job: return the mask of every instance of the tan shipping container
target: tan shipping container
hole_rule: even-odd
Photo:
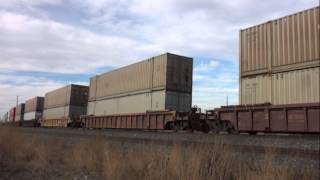
[[[67,86],[54,90],[50,92],[46,93],[45,97],[44,108],[45,109],[60,107],[69,105],[82,106],[87,106],[89,86],[76,85],[72,84]]]
[[[53,108],[45,109],[43,113],[43,119],[52,119],[69,118],[78,118],[82,115],[86,115],[87,107],[85,106],[74,106],[66,105],[68,106],[57,107]]]
[[[112,96],[121,96],[135,92],[146,92],[152,90],[168,90],[188,93],[192,93],[192,70],[193,62],[192,58],[185,57],[168,53],[162,55],[150,58],[141,62],[137,63],[100,75],[94,77],[90,79],[90,90],[89,101],[97,100]]]
[[[43,111],[44,101],[44,97],[35,97],[31,99],[30,99],[25,102],[25,113],[29,112],[42,111]]]
[[[252,104],[269,102],[273,104],[286,104],[307,103],[320,102],[320,89],[319,84],[320,78],[320,66],[315,68],[310,68],[301,70],[291,71],[280,73],[276,73],[269,75],[259,75],[251,77],[241,78],[240,96],[240,100],[241,104]]]
[[[16,114],[19,115],[24,114],[25,105],[26,104],[22,103],[18,105],[16,110]]]
[[[315,7],[307,10],[262,24],[242,30],[240,32],[240,68],[241,76],[246,76],[265,73],[273,73],[319,66],[320,60],[320,16],[319,7]]]
[[[192,97],[190,93],[172,92],[164,90],[156,91],[142,93],[132,93],[132,94],[120,97],[113,97],[102,100],[95,101],[89,102],[88,107],[88,115],[108,115],[119,114],[140,113],[144,113],[147,111],[160,111],[164,110],[173,109],[179,111],[185,112],[189,111],[191,107]]]

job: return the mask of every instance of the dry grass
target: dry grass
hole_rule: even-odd
[[[264,179],[268,180],[279,179],[317,179],[319,176],[317,168],[308,168],[303,165],[294,169],[283,161],[281,165],[277,165],[278,154],[274,152],[266,152],[262,158],[258,159],[254,156],[246,156],[232,151],[228,148],[222,145],[214,145],[200,144],[188,145],[184,144],[164,145],[160,146],[152,143],[129,144],[123,143],[106,143],[106,141],[101,139],[96,139],[93,141],[83,141],[76,143],[67,143],[62,140],[56,140],[43,137],[30,136],[26,137],[15,129],[8,129],[0,128],[0,179],[105,179],[120,180],[161,179],[165,180],[170,179],[178,180],[233,179]]]

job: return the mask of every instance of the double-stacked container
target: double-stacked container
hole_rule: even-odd
[[[8,122],[9,117],[9,113],[7,111],[3,116],[3,122]]]
[[[270,102],[273,104],[286,104],[309,103],[320,102],[319,98],[320,90],[319,86],[320,68],[320,16],[319,7],[315,7],[304,11],[249,28],[240,31],[240,104],[252,104]]]
[[[44,97],[35,97],[31,99],[30,99],[25,102],[24,115],[24,121],[32,121],[36,120],[36,121],[42,118],[43,109],[44,101]]]
[[[25,105],[26,104],[22,103],[18,105],[16,109],[16,121],[23,121],[24,119],[24,113]]]
[[[12,107],[9,112],[9,122],[15,122],[16,120],[16,107]]]
[[[88,97],[89,87],[80,85],[71,84],[71,85],[66,86],[52,91],[45,94],[44,107],[43,119],[52,119],[73,118],[79,118],[80,115],[86,115],[87,105],[88,101]]]
[[[165,110],[188,111],[190,110],[192,101],[192,85],[193,59],[183,56],[167,53],[162,55],[150,58],[146,60],[118,69],[90,78],[90,91],[87,115],[110,115],[121,114],[144,113],[147,111],[161,111]]]

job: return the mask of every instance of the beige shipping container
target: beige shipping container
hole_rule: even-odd
[[[320,66],[315,68],[310,68],[301,70],[291,71],[280,73],[276,73],[269,75],[259,75],[251,77],[242,78],[241,82],[240,93],[240,100],[241,104],[252,104],[269,102],[273,104],[286,104],[307,103],[320,102],[320,87],[319,83],[320,79]]]
[[[147,92],[151,90],[167,90],[188,93],[192,93],[192,76],[193,60],[194,59],[177,55],[167,53],[162,55],[150,58],[141,62],[137,63],[96,76],[90,79],[90,90],[89,101],[92,101],[102,99],[106,97],[117,96],[123,96],[135,92]]]
[[[45,109],[43,113],[43,119],[52,119],[69,118],[78,118],[82,115],[86,115],[87,107],[85,106],[72,106],[66,105],[68,106],[57,107],[53,108]]]
[[[25,102],[25,113],[29,112],[42,111],[43,111],[44,101],[44,97],[35,97],[31,99],[30,99]]]
[[[172,92],[164,90],[155,91],[143,93],[137,92],[139,93],[132,93],[132,94],[120,97],[113,97],[102,100],[89,102],[88,107],[88,115],[108,115],[119,114],[140,113],[144,113],[147,111],[159,111],[169,109],[173,109],[178,111],[185,112],[189,111],[191,107],[192,97],[190,93]]]
[[[16,121],[23,121],[24,117],[24,113],[25,105],[26,104],[23,103],[19,104],[16,108]]]
[[[22,103],[18,105],[16,109],[16,115],[19,115],[24,114],[25,107],[25,103]]]
[[[50,92],[46,93],[45,98],[44,105],[44,109],[54,108],[59,107],[70,105],[81,106],[86,106],[87,104],[89,87],[80,85],[79,85],[72,84],[67,86],[54,90]]]
[[[269,73],[284,72],[284,71],[301,69],[319,66],[320,60],[320,16],[319,7],[315,7],[298,13],[281,18],[240,31],[240,68],[241,76],[246,76],[265,73]]]

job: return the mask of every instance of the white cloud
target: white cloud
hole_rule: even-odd
[[[16,96],[19,96],[19,102],[22,103],[28,99],[32,98],[36,96],[44,96],[48,92],[71,83],[76,84],[88,85],[88,82],[70,82],[56,81],[41,77],[25,76],[20,76],[9,74],[11,75],[6,75],[0,74],[0,102],[6,102],[4,103],[0,103],[0,116],[6,112],[12,107],[16,105]]]
[[[195,66],[193,71],[196,73],[199,72],[207,72],[215,70],[219,65],[220,63],[218,61],[212,60],[211,61],[205,62],[203,62]]]
[[[225,85],[233,83],[231,84],[233,84],[237,82],[238,81],[238,77],[235,75],[228,72],[222,72],[217,75],[214,74],[216,73],[213,73],[209,75],[208,74],[206,75],[199,73],[195,73],[193,76],[193,80],[199,82],[204,82],[209,83],[214,85],[221,84]]]
[[[30,5],[34,6],[47,4],[45,5],[56,5],[61,3],[63,1],[61,0],[0,0],[0,8],[1,6],[4,7],[9,7],[23,5]]]
[[[194,57],[206,57],[218,59],[228,59],[234,61],[238,60],[238,29],[251,25],[317,5],[318,0],[295,0],[294,3],[290,0],[279,1],[273,0],[263,2],[259,1],[249,0],[227,2],[218,0],[205,0],[201,1],[193,0],[163,0],[159,1],[139,0],[64,0],[29,0],[2,0],[0,7],[19,4],[18,8],[13,11],[8,10],[0,11],[0,46],[1,70],[29,70],[66,73],[94,71],[97,67],[108,66],[118,66],[127,64],[152,55],[156,55],[163,52],[171,52]],[[70,11],[76,11],[79,16],[74,24],[81,24],[77,26],[52,20],[54,16],[64,12],[49,12],[51,8],[41,9],[40,5],[55,6],[56,10],[65,5],[69,6]],[[23,7],[31,7],[32,11],[38,10],[42,12],[46,11],[47,15],[40,14],[38,18],[36,13],[28,13]],[[24,13],[18,13],[20,8]],[[93,29],[100,29],[98,33]],[[64,13],[67,19],[68,12]]]
[[[232,88],[223,87],[225,88],[211,86],[207,85],[203,86],[199,86],[194,88],[193,93],[193,105],[196,105],[204,109],[212,109],[218,107],[222,105],[226,105],[227,101],[227,96],[228,98],[228,104],[238,104],[238,88],[230,87]]]
[[[139,49],[144,45],[138,45],[138,42],[125,38],[114,36],[109,36],[99,35],[86,30],[80,29],[67,25],[47,20],[36,19],[28,16],[2,11],[0,14],[0,52],[0,69],[9,70],[41,71],[48,72],[73,73],[81,73],[95,70],[96,68],[106,66],[118,66],[130,63],[133,60],[137,60],[137,56]]]

